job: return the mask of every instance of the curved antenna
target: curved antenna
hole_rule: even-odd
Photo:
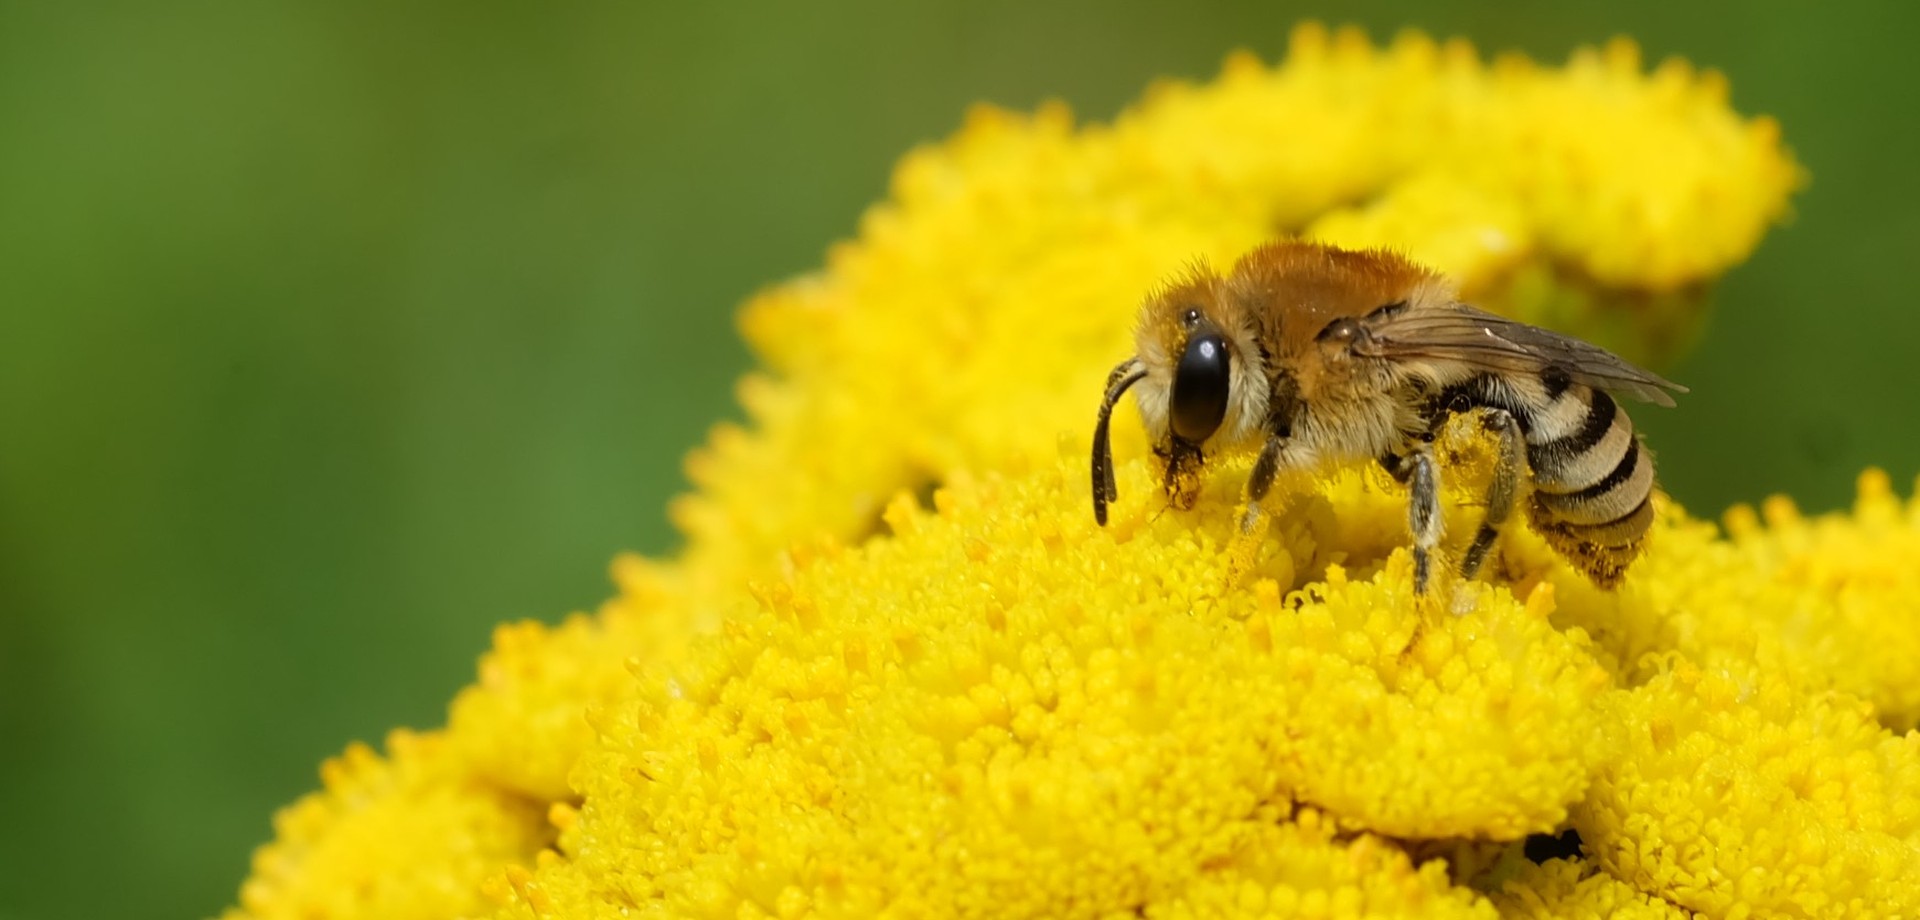
[[[1129,358],[1121,363],[1110,373],[1093,436],[1091,471],[1093,504],[1096,521],[1103,527],[1107,521],[1107,505],[1118,497],[1114,473],[1109,431],[1111,414],[1115,405],[1128,389],[1147,375],[1143,365],[1137,358]]]

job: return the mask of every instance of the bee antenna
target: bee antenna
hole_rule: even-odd
[[[1146,376],[1146,372],[1138,358],[1130,358],[1121,363],[1110,373],[1093,436],[1091,463],[1092,493],[1095,519],[1103,527],[1107,521],[1107,505],[1118,497],[1114,473],[1110,437],[1110,419],[1114,406],[1130,387]]]

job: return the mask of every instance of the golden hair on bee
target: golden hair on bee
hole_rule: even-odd
[[[1641,549],[1652,520],[1653,466],[1614,395],[1670,406],[1681,387],[1588,343],[1463,305],[1446,277],[1383,249],[1356,251],[1302,241],[1282,241],[1255,248],[1223,275],[1201,266],[1150,296],[1142,310],[1133,355],[1111,373],[1096,424],[1091,466],[1094,515],[1102,525],[1116,494],[1109,434],[1111,411],[1131,389],[1164,470],[1162,487],[1173,506],[1192,507],[1207,458],[1224,453],[1255,453],[1241,532],[1251,534],[1260,520],[1260,505],[1279,473],[1353,462],[1377,462],[1407,488],[1417,590],[1425,592],[1442,528],[1434,438],[1452,417],[1473,412],[1498,445],[1484,519],[1460,560],[1462,576],[1474,576],[1524,493],[1529,521],[1553,548],[1601,587],[1614,587]]]

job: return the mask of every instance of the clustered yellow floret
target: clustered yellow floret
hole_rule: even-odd
[[[941,493],[942,515],[899,506],[890,517],[896,538],[803,554],[724,613],[722,635],[639,682],[634,700],[603,718],[601,736],[636,742],[596,747],[574,775],[586,803],[561,844],[578,855],[540,878],[559,915],[587,916],[606,904],[608,879],[633,878],[635,886],[610,893],[647,916],[735,916],[748,907],[781,916],[783,903],[806,904],[828,916],[864,916],[889,906],[904,913],[1049,916],[1066,904],[1093,917],[1182,895],[1207,865],[1231,866],[1298,801],[1322,807],[1341,824],[1398,836],[1516,838],[1560,824],[1604,748],[1594,706],[1611,681],[1572,634],[1551,628],[1545,594],[1530,605],[1493,586],[1473,585],[1469,613],[1422,620],[1409,602],[1405,553],[1368,581],[1350,581],[1336,565],[1311,587],[1283,598],[1272,581],[1247,591],[1228,584],[1223,553],[1231,494],[1218,490],[1200,512],[1129,521],[1118,541],[1099,530],[1083,509],[1077,458],[1021,480],[954,483]],[[1146,488],[1145,467],[1134,464],[1127,485]],[[677,882],[698,865],[700,885]]]
[[[1675,653],[1667,669],[1639,687],[1614,694],[1605,703],[1626,747],[1622,754],[1603,763],[1574,821],[1600,866],[1644,889],[1711,916],[1874,917],[1914,916],[1920,909],[1920,732],[1896,737],[1879,724],[1870,703],[1837,691],[1811,691],[1734,655],[1715,655],[1710,669]]]
[[[1521,869],[1511,882],[1491,898],[1499,910],[1499,916],[1519,920],[1692,920],[1695,914],[1657,896],[1644,893],[1613,876],[1575,861],[1553,859]]]
[[[573,772],[581,808],[567,814],[556,857],[502,889],[505,917],[630,915],[672,917],[933,915],[1378,916],[1893,916],[1920,906],[1920,734],[1893,735],[1864,700],[1718,649],[1711,672],[1672,647],[1648,654],[1634,681],[1578,626],[1557,628],[1559,584],[1583,584],[1529,532],[1509,535],[1496,583],[1450,582],[1439,611],[1413,602],[1399,496],[1370,476],[1343,471],[1289,497],[1252,585],[1229,582],[1227,555],[1242,464],[1211,478],[1191,512],[1125,502],[1104,530],[1085,513],[1079,443],[1058,459],[1016,476],[956,476],[925,510],[904,494],[887,508],[888,535],[852,546],[828,539],[797,548],[719,611],[720,630],[675,661],[636,661],[629,698],[594,715],[600,737]],[[1588,858],[1524,865],[1513,842],[1567,826],[1580,832]],[[1765,553],[1737,552],[1710,576],[1722,585],[1776,583]],[[1700,525],[1671,510],[1655,525],[1654,560],[1695,552],[1680,535]],[[1612,599],[1626,619],[1646,619],[1659,596],[1634,578]],[[1431,859],[1456,841],[1491,841],[1493,867]],[[1120,469],[1124,494],[1151,490],[1150,465],[1137,458]],[[1778,609],[1706,608],[1703,617],[1774,619]],[[1467,514],[1476,484],[1464,480],[1448,499],[1451,513]]]
[[[1509,532],[1482,582],[1446,581],[1431,602],[1411,596],[1403,493],[1376,473],[1344,469],[1289,485],[1254,572],[1233,584],[1223,557],[1246,462],[1216,463],[1192,511],[1163,510],[1131,416],[1115,427],[1123,498],[1105,529],[1087,510],[1086,433],[1103,374],[1127,349],[1133,309],[1155,283],[1197,256],[1223,262],[1279,231],[1402,249],[1455,274],[1478,303],[1657,359],[1685,343],[1707,285],[1752,250],[1800,179],[1771,122],[1732,114],[1721,78],[1669,61],[1648,74],[1624,41],[1550,69],[1408,35],[1385,48],[1309,25],[1277,68],[1238,55],[1212,84],[1165,84],[1110,126],[1075,127],[1059,106],[1030,117],[980,109],[955,138],[907,157],[891,192],[818,274],[767,290],[741,320],[765,368],[740,384],[749,425],[721,427],[688,464],[698,491],[673,507],[689,545],[674,560],[620,559],[617,596],[591,617],[503,626],[443,732],[393,735],[385,760],[360,747],[322,770],[326,788],[283,811],[231,918],[768,916],[1529,917],[1915,916],[1920,907],[1920,734],[1894,735],[1920,719],[1920,505],[1869,472],[1853,514],[1804,518],[1782,499],[1731,512],[1721,530],[1664,504],[1647,555],[1617,592],[1598,592],[1521,527]],[[1487,474],[1483,443],[1451,433],[1448,508],[1464,520]],[[1535,864],[1522,841],[1572,829],[1582,851]]]
[[[272,917],[442,917],[450,905],[474,903],[478,881],[552,843],[555,833],[541,804],[479,779],[443,734],[390,733],[385,759],[360,743],[322,765],[323,791],[308,795],[275,815],[275,842],[254,854],[251,876],[240,890],[240,907],[229,915]]]
[[[1708,522],[1674,518],[1663,549],[1639,563],[1639,578],[1631,591],[1646,603],[1626,603],[1627,594],[1602,593],[1572,577],[1550,576],[1562,600],[1555,622],[1589,631],[1612,668],[1638,683],[1667,665],[1655,652],[1674,649],[1703,664],[1724,655],[1761,665],[1811,691],[1837,688],[1872,703],[1879,722],[1904,731],[1920,721],[1920,630],[1914,629],[1920,599],[1920,505],[1899,500],[1886,473],[1873,468],[1861,474],[1851,515],[1807,518],[1783,495],[1768,499],[1758,508],[1737,505],[1724,516],[1724,532]],[[1730,580],[1717,574],[1736,567],[1754,569],[1760,577]],[[1544,557],[1527,564],[1545,568]]]

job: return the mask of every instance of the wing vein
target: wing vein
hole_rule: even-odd
[[[1500,373],[1539,373],[1556,366],[1576,382],[1614,394],[1666,406],[1674,405],[1668,391],[1685,393],[1687,389],[1587,342],[1461,304],[1367,318],[1369,338],[1361,353],[1380,358],[1458,361],[1481,370]]]

